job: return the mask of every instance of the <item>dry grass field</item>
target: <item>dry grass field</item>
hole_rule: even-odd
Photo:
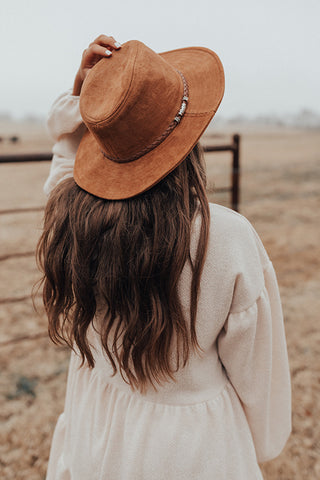
[[[315,480],[320,478],[320,232],[320,131],[269,130],[243,131],[241,139],[241,212],[252,222],[262,239],[276,268],[282,297],[292,377],[293,401],[293,432],[283,452],[278,458],[262,466],[265,480]],[[7,480],[44,480],[51,438],[57,417],[63,408],[69,353],[66,349],[53,346],[45,335],[47,322],[42,312],[35,314],[30,297],[31,286],[39,278],[33,255],[11,258],[10,254],[33,252],[40,232],[42,212],[0,214],[0,300],[0,370],[1,374],[0,395],[1,438],[0,455],[0,478]],[[0,164],[0,210],[42,206],[45,202],[42,186],[49,169],[49,163]],[[45,133],[36,125],[16,127],[15,131],[0,123],[0,136],[18,133],[23,138],[14,148],[7,142],[0,143],[0,154],[11,151],[47,151],[50,143]],[[218,187],[229,183],[230,171],[230,154],[217,152],[206,156],[210,182]],[[210,199],[229,206],[228,194],[210,194]],[[216,131],[215,136],[208,136],[203,140],[210,143],[224,142],[223,132]],[[39,338],[27,338],[35,334],[40,334]],[[12,301],[23,297],[28,297],[24,300]]]

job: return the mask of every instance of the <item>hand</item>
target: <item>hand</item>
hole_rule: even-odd
[[[84,50],[81,63],[78,71],[75,78],[73,89],[73,95],[79,96],[80,94],[83,82],[86,76],[90,70],[101,58],[106,57],[110,57],[113,50],[117,50],[121,48],[121,44],[116,41],[113,37],[109,37],[105,35],[100,35],[90,44],[88,48]]]

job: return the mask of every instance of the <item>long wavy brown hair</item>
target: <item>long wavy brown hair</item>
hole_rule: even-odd
[[[165,380],[174,379],[174,373],[187,363],[191,348],[201,350],[196,337],[196,317],[200,280],[206,252],[209,229],[209,208],[206,192],[206,178],[201,147],[197,145],[178,167],[151,189],[131,199],[114,201],[97,198],[78,187],[72,178],[66,179],[57,185],[49,197],[45,212],[43,232],[37,245],[37,260],[42,272],[43,300],[48,317],[50,337],[54,343],[77,347],[84,362],[93,369],[95,361],[88,339],[88,328],[103,305],[103,314],[99,330],[102,346],[112,365],[114,374],[118,371],[131,388],[143,391],[149,382],[154,388]],[[190,293],[190,315],[185,319],[178,291],[179,278],[186,262],[190,263],[192,274]],[[191,259],[190,246],[192,222],[196,214],[202,218],[196,254]],[[176,358],[175,365],[169,360],[174,336],[176,340]]]

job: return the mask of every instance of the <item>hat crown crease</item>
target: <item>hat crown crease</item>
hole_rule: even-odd
[[[83,93],[87,100],[81,102],[81,113],[88,128],[107,156],[114,157],[120,162],[135,155],[145,147],[155,141],[168,127],[176,115],[180,107],[183,94],[183,82],[178,72],[160,56],[140,42],[136,41],[126,42],[121,50],[114,54],[113,65],[108,58],[101,62],[92,80],[88,79]]]

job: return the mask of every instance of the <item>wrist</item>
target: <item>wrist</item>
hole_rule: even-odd
[[[77,96],[81,95],[80,94],[83,82],[83,80],[80,75],[80,72],[78,71],[75,78],[73,88],[72,95]]]

